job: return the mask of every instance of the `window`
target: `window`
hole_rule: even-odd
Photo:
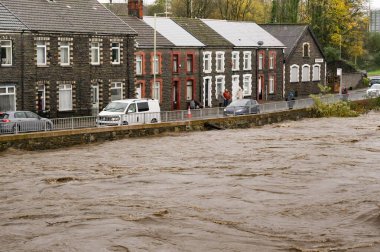
[[[275,81],[274,81],[275,79],[273,75],[270,75],[269,78],[269,94],[274,94],[275,90]]]
[[[246,74],[244,75],[243,76],[243,94],[244,96],[249,95],[251,95],[252,83],[252,75],[250,74]]]
[[[38,41],[36,42],[37,46],[37,65],[40,66],[45,66],[47,64],[46,57],[46,43],[43,41]]]
[[[143,56],[141,55],[136,55],[136,63],[135,61],[136,67],[136,75],[142,75],[143,73]]]
[[[70,49],[69,42],[60,42],[60,63],[62,66],[66,65],[70,65]]]
[[[159,81],[155,81],[157,82],[153,83],[152,88],[152,97],[153,99],[157,99],[159,102],[161,99],[161,83]]]
[[[211,73],[211,69],[212,65],[211,60],[211,52],[204,52],[203,59],[203,71],[206,73]]]
[[[92,43],[91,44],[91,64],[94,65],[100,65],[100,46],[98,42],[94,42]]]
[[[59,111],[67,111],[72,110],[72,85],[70,84],[60,84],[59,87]]]
[[[177,54],[173,54],[173,73],[178,73],[179,71],[179,55]]]
[[[258,69],[261,70],[263,69],[264,63],[264,55],[261,51],[258,56]]]
[[[225,69],[224,68],[225,61],[224,58],[225,53],[223,52],[216,52],[216,71],[219,72],[224,72]]]
[[[320,79],[320,68],[321,68],[319,64],[315,64],[314,66],[313,64],[313,75],[312,80],[315,81],[319,81]]]
[[[297,65],[292,65],[290,68],[290,82],[299,82],[299,66]]]
[[[189,100],[193,100],[193,80],[188,80],[186,84],[186,98],[189,102]]]
[[[193,71],[193,56],[192,54],[188,54],[187,57],[187,66],[186,68],[188,73],[192,73]]]
[[[112,64],[120,64],[120,43],[113,43],[111,44],[112,48],[111,46],[112,54]]]
[[[137,104],[138,112],[144,112],[149,111],[149,107],[148,102],[138,102]]]
[[[303,57],[309,57],[310,55],[310,47],[309,43],[304,43],[303,46]]]
[[[160,56],[161,55],[157,54],[153,57],[152,67],[154,75],[155,74],[159,74],[160,72],[160,67],[161,69],[160,62]]]
[[[38,87],[38,111],[45,111],[46,103],[46,96],[45,85],[43,84],[39,84]]]
[[[243,69],[244,70],[251,70],[251,52],[249,51],[245,51],[244,54]]]
[[[113,82],[115,83],[111,83],[111,101],[113,101],[123,99],[123,92],[122,83],[118,82]]]
[[[1,57],[0,66],[8,66],[12,65],[12,42],[9,40],[3,40],[5,41],[0,41],[0,55]]]
[[[1,86],[0,84],[0,111],[15,111],[16,109],[16,91],[15,86],[11,85]]]
[[[232,70],[235,71],[239,70],[239,53],[238,51],[234,51],[233,53],[232,51]]]
[[[305,82],[310,81],[310,66],[308,65],[303,65],[302,68],[302,81]]]
[[[216,87],[215,94],[216,98],[218,98],[218,94],[223,92],[225,88],[225,76],[216,76]]]
[[[273,69],[275,68],[276,54],[275,52],[270,52],[269,59],[269,69]]]

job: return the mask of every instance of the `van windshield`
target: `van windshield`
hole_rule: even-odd
[[[126,108],[128,105],[128,103],[114,102],[109,103],[105,108],[104,111],[115,112],[124,112]]]

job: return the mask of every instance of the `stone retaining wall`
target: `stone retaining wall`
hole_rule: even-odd
[[[166,132],[200,131],[214,129],[250,128],[260,126],[267,124],[282,122],[288,120],[296,120],[313,117],[312,113],[305,109],[299,109],[265,114],[251,115],[232,117],[227,117],[203,120],[197,120],[178,122],[129,126],[123,126],[92,128],[59,131],[31,133],[10,135],[0,135],[0,152],[10,148],[29,150],[39,150],[63,148],[76,145],[115,140],[131,137],[137,137],[156,136]]]

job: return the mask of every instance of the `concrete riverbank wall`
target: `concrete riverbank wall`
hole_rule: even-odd
[[[0,136],[0,152],[10,148],[20,149],[33,151],[40,150],[63,148],[83,144],[87,144],[136,137],[158,136],[165,133],[171,132],[199,131],[216,129],[217,130],[222,129],[245,128],[256,127],[268,124],[282,122],[288,120],[298,120],[304,118],[314,117],[311,111],[306,109],[297,109],[266,114],[250,115],[231,117],[226,117],[210,119],[194,120],[166,123],[137,125],[108,127],[90,128],[58,131],[30,133]]]

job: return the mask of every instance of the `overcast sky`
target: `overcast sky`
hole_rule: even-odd
[[[380,9],[380,0],[371,0],[371,9]],[[151,4],[156,0],[143,0],[143,3],[146,4]],[[127,0],[111,0],[115,3],[121,2],[124,3],[129,1]],[[109,0],[97,0],[100,2],[105,3],[109,2]]]

